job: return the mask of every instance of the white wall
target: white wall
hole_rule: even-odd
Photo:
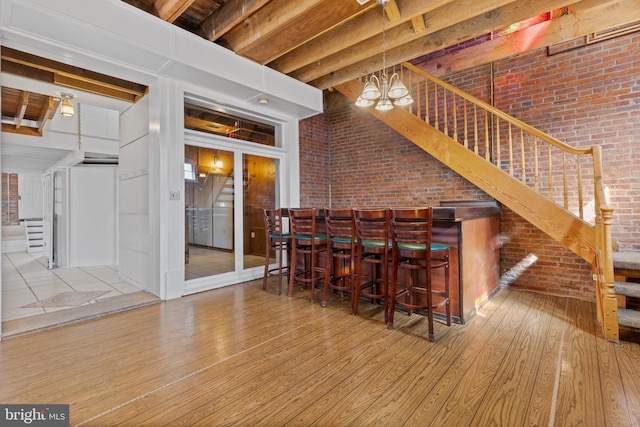
[[[116,167],[112,166],[79,166],[68,169],[70,173],[69,192],[69,266],[76,266],[113,265],[117,264],[116,253],[116,214],[117,210]]]

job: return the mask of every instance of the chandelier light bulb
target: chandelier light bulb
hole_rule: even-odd
[[[66,118],[72,118],[74,115],[74,106],[71,100],[73,96],[69,94],[61,94],[62,101],[61,102],[60,111],[62,116]]]

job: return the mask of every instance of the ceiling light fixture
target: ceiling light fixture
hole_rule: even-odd
[[[369,78],[361,94],[358,98],[355,104],[361,107],[367,107],[376,103],[375,109],[381,111],[387,111],[393,109],[393,105],[400,106],[404,106],[412,104],[413,100],[409,93],[409,91],[398,75],[395,71],[390,78],[387,78],[386,69],[386,44],[385,21],[385,7],[391,0],[377,0],[377,2],[382,8],[382,37],[383,43],[382,47],[383,57],[383,65],[379,77],[373,74]]]
[[[61,113],[62,116],[66,118],[72,118],[74,115],[74,106],[71,100],[72,98],[73,100],[73,95],[64,93],[62,93],[61,96],[62,100],[60,109]]]

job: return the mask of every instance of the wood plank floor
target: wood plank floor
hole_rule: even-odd
[[[47,331],[0,342],[0,403],[70,404],[71,425],[112,426],[201,425],[280,426],[285,425],[352,426],[640,426],[640,339],[631,331],[622,331],[622,344],[605,343],[596,324],[594,304],[584,301],[503,289],[466,325],[436,325],[436,343],[427,342],[426,318],[398,313],[395,330],[385,329],[380,307],[363,304],[359,316],[349,315],[346,300],[334,295],[325,309],[308,301],[308,292],[297,289],[293,298],[275,295],[273,282],[269,291],[260,290],[261,281],[254,281]]]

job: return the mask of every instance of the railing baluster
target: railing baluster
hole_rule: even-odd
[[[548,190],[549,194],[549,198],[552,202],[554,200],[553,196],[554,192],[553,190],[552,175],[552,156],[551,145],[548,145],[548,184],[549,188]]]
[[[447,100],[448,98],[447,93],[447,89],[443,89],[443,101],[444,119],[444,123],[443,123],[445,135],[449,136],[448,115],[448,104]]]
[[[563,174],[563,192],[564,208],[569,210],[568,193],[567,175],[566,156],[566,152],[562,152]]]
[[[485,158],[487,161],[491,161],[490,154],[490,149],[489,130],[488,111],[484,109],[485,113]]]
[[[473,105],[474,119],[473,118],[474,124],[474,151],[477,156],[479,154],[478,145],[479,147],[478,132],[477,109],[477,107],[475,104],[471,104]]]
[[[439,93],[438,89],[439,87],[438,85],[434,85],[435,103],[434,108],[435,106],[435,112],[434,110],[435,115],[434,120],[436,130],[440,130],[439,125],[439,118],[440,120],[439,113]]]
[[[463,128],[464,134],[464,144],[465,148],[469,148],[468,139],[468,126],[467,119],[467,103],[466,99],[463,99],[463,108],[464,124]]]
[[[428,85],[429,87],[429,81],[425,79],[424,97],[425,95],[425,123],[430,124],[430,120],[429,116],[430,112],[429,105],[430,105],[429,98],[429,90]]]
[[[500,119],[496,117],[496,133],[495,131],[496,139],[496,146],[497,166],[501,169],[502,169],[501,160],[501,150],[500,129]]]
[[[452,93],[453,107],[453,129],[454,127],[453,135],[453,139],[457,142],[459,142],[458,138],[457,119],[457,104],[456,100],[457,96],[456,95]]]
[[[513,155],[513,148],[512,131],[512,127],[511,123],[508,123],[508,144],[509,166],[509,172],[511,176],[514,176]]]
[[[539,193],[539,167],[538,162],[539,164],[538,153],[538,139],[534,137],[534,171],[535,191]]]
[[[524,129],[520,128],[520,135],[521,155],[521,159],[522,177],[522,181],[525,185],[526,183],[526,165],[525,158],[524,137],[523,130]]]
[[[584,218],[583,193],[582,183],[581,160],[581,156],[579,153],[577,156],[577,167],[578,197],[579,213],[579,217],[583,219]]]
[[[414,95],[415,95],[414,101],[417,105],[416,106],[416,113],[417,117],[422,118],[422,106],[421,93],[420,86],[421,82],[420,81],[419,76],[416,76],[415,91]]]

